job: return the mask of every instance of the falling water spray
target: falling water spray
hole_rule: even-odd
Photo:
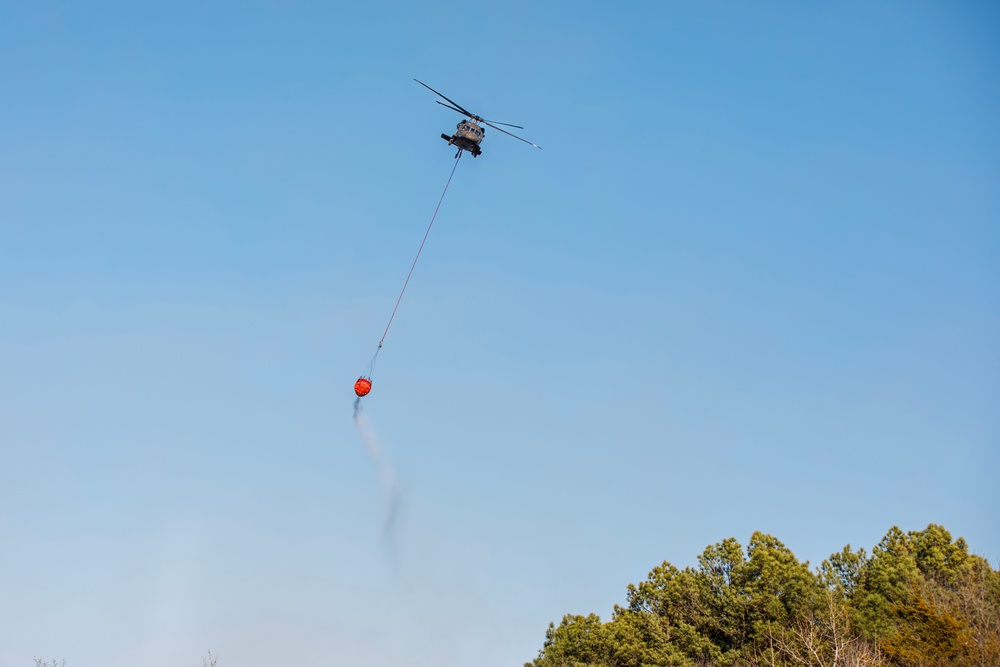
[[[364,445],[367,453],[375,464],[378,477],[383,509],[382,534],[393,549],[396,541],[396,529],[401,500],[400,490],[398,480],[394,469],[371,425],[361,408],[361,398],[359,397],[354,401],[353,420]]]

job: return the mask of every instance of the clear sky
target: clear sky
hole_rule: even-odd
[[[660,2],[84,3],[12,0],[0,11],[0,666],[30,666],[33,656],[66,659],[68,667],[197,666],[210,648],[224,667],[309,665],[516,666],[536,656],[548,623],[570,612],[608,616],[627,588],[664,560],[685,567],[710,543],[768,531],[814,565],[846,544],[871,548],[893,524],[912,531],[939,522],[996,564],[1000,549],[1000,8],[991,2]],[[363,412],[369,449],[352,421],[353,382],[368,364],[450,170],[455,152],[438,137],[458,121],[414,76],[484,117],[517,124],[542,152],[488,130],[481,158],[463,157],[382,350]]]

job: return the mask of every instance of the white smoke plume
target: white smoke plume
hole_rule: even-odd
[[[360,396],[354,402],[353,420],[369,456],[376,466],[383,506],[383,516],[382,535],[384,539],[388,541],[390,547],[394,552],[396,533],[396,528],[401,500],[398,480],[392,464],[386,455],[370,423],[361,410]]]

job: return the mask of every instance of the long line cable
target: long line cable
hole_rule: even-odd
[[[375,354],[369,367],[369,375],[374,366],[375,360],[388,332],[402,298],[432,227],[455,172],[462,153],[459,152],[450,175],[443,190],[412,264],[400,293],[395,304],[385,329],[377,347]]]

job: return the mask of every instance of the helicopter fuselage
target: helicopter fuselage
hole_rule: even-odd
[[[459,148],[459,153],[463,150],[470,152],[475,157],[481,154],[480,144],[484,137],[485,130],[476,120],[464,120],[458,123],[455,133],[450,136],[442,133],[440,136],[450,144]]]

